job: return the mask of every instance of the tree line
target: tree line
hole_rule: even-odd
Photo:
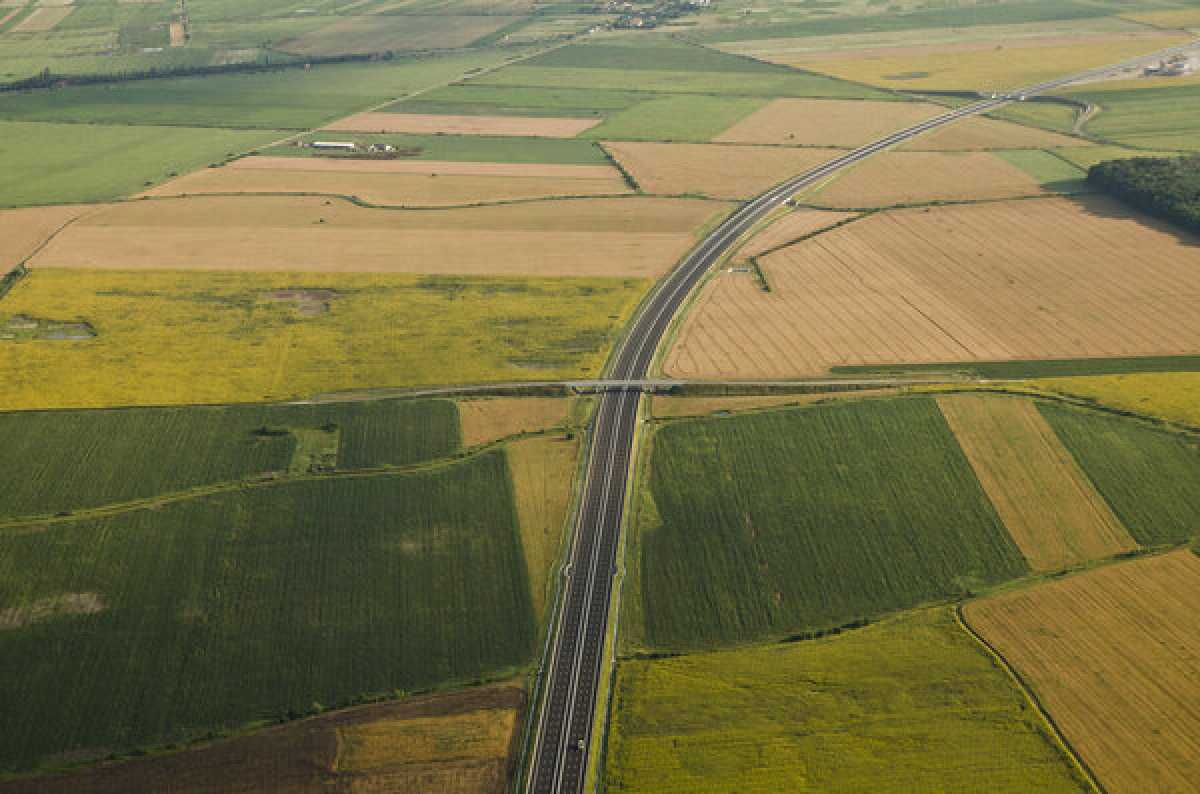
[[[1088,182],[1132,205],[1153,215],[1175,223],[1191,231],[1200,233],[1200,154],[1168,158],[1137,158],[1102,162],[1092,167],[1088,174]]]

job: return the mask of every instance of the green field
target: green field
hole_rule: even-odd
[[[723,94],[732,96],[850,98],[890,99],[895,97],[876,89],[823,76],[779,67],[777,72],[752,73],[741,71],[716,71],[712,72],[649,70],[636,71],[636,85],[640,90],[663,93]],[[522,65],[508,67],[476,79],[477,83],[486,85],[555,87],[565,85],[589,89],[618,90],[628,88],[634,76],[626,70],[574,67],[543,67]]]
[[[1057,103],[1029,101],[1021,103],[1011,103],[986,115],[997,118],[1066,134],[1072,133],[1079,113],[1079,108],[1069,105]]]
[[[13,122],[0,121],[0,206],[85,202],[111,199],[139,192],[150,184],[199,168],[278,137],[278,133],[262,130],[256,131],[145,126],[115,126]]]
[[[576,139],[533,138],[504,136],[417,134],[313,133],[302,136],[300,140],[307,142],[335,137],[339,140],[353,140],[364,145],[375,143],[389,143],[405,154],[404,159],[443,161],[573,164],[603,164],[608,162],[606,154],[595,142]],[[276,156],[321,157],[338,157],[338,154],[288,144],[264,149],[261,153]]]
[[[654,436],[646,494],[652,502],[639,519],[640,590],[627,599],[640,614],[646,646],[680,649],[822,630],[931,600],[959,597],[980,587],[1024,574],[1028,568],[992,508],[933,400],[916,399],[868,401],[665,424]]]
[[[618,669],[614,721],[608,746],[606,791],[684,794],[700,791],[745,792],[1012,792],[1087,792],[1058,748],[1047,740],[1043,722],[981,648],[957,626],[949,609],[938,608],[901,616],[839,637],[649,661],[622,661]]]
[[[1182,543],[1200,533],[1200,452],[1196,440],[1125,419],[1043,401],[1038,407],[1064,444],[1134,538],[1143,545]]]
[[[999,151],[993,152],[1010,164],[1031,175],[1044,187],[1050,190],[1072,193],[1091,190],[1086,181],[1086,173],[1080,168],[1050,152],[1036,149]]]
[[[141,746],[181,741],[218,730],[348,703],[363,696],[411,690],[505,672],[528,662],[533,651],[535,629],[504,452],[494,451],[452,466],[415,474],[325,479],[244,490],[99,520],[0,533],[0,702],[4,702],[5,730],[0,733],[0,771],[75,761]]]
[[[1088,134],[1107,141],[1144,149],[1174,149],[1200,151],[1200,85],[1184,85],[1175,87],[1142,87],[1120,90],[1090,92],[1086,90],[1070,93],[1072,98],[1097,104],[1101,110],[1084,125]]]
[[[343,470],[406,464],[447,456],[460,446],[457,414],[453,402],[438,400],[392,400],[340,404],[236,406],[0,413],[0,473],[7,485],[0,497],[0,518],[47,514],[145,498],[204,485],[242,480],[261,473],[308,469],[313,445],[332,452],[327,463]]]
[[[766,98],[693,95],[675,95],[650,100],[614,114],[599,125],[584,132],[582,137],[600,140],[633,140],[707,142],[744,117],[759,109],[767,102]]]
[[[388,112],[464,115],[508,115],[542,117],[585,117],[606,116],[657,96],[652,93],[635,90],[598,90],[567,87],[549,87],[495,86],[472,83],[462,83],[439,88],[414,99],[402,100],[383,109]]]
[[[261,72],[170,78],[73,87],[0,96],[0,119],[127,124],[152,124],[274,129],[308,129],[391,99],[457,79],[467,70],[496,65],[521,51],[483,51],[435,57],[399,59],[383,63],[318,65],[307,71],[295,68]]]

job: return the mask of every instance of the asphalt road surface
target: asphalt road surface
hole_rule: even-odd
[[[574,530],[564,592],[556,617],[556,625],[542,677],[542,698],[531,759],[527,790],[533,794],[572,794],[582,791],[594,718],[620,529],[622,524],[641,388],[633,382],[647,379],[653,357],[672,320],[696,284],[745,232],[796,193],[871,155],[940,126],[1071,83],[1119,71],[1194,47],[1197,41],[1150,55],[1050,81],[960,107],[861,147],[783,183],[745,204],[712,231],[654,291],[629,329],[610,366],[609,379],[619,382],[631,382],[629,388],[608,388],[601,399],[591,433],[591,447],[583,498]]]

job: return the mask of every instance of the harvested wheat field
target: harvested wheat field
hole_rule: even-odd
[[[513,751],[519,747],[525,693],[513,684],[501,684],[347,709],[269,727],[255,732],[142,759],[98,765],[58,774],[0,782],[2,794],[127,794],[131,792],[171,792],[175,794],[315,794],[332,790],[356,793],[405,791],[409,794],[499,794],[507,791],[515,767]]]
[[[691,194],[733,199],[751,197],[794,175],[833,159],[843,153],[833,149],[769,147],[699,144],[621,142],[607,142],[603,145],[646,192],[671,195]]]
[[[549,436],[522,440],[508,445],[506,453],[521,534],[523,555],[528,569],[534,613],[539,621],[552,594],[551,570],[558,557],[572,500],[574,476],[579,460],[579,439]]]
[[[88,207],[62,205],[0,211],[0,271],[7,271],[31,255],[53,235],[66,225],[87,211]]]
[[[776,220],[746,242],[738,252],[739,259],[757,256],[776,248],[793,243],[801,239],[858,216],[854,213],[836,212],[803,208],[799,208],[792,211]]]
[[[957,121],[924,134],[900,147],[900,151],[912,150],[937,151],[1007,149],[1035,149],[1059,147],[1077,147],[1094,145],[1087,140],[997,119],[973,117]]]
[[[1050,571],[1136,549],[1134,541],[1038,411],[1032,400],[973,394],[938,397],[937,402],[986,493],[1019,549],[1035,571]]]
[[[154,269],[576,276],[657,276],[671,267],[694,243],[694,233],[727,207],[708,201],[635,197],[623,199],[587,199],[436,210],[407,211],[358,207],[343,199],[311,197],[212,196],[177,199],[152,199],[113,205],[72,225],[31,260],[30,266],[105,269]]]
[[[411,114],[384,112],[364,112],[336,121],[323,129],[334,131],[369,133],[404,133],[482,135],[555,138],[572,138],[600,123],[601,119],[469,115],[465,116],[451,115]]]
[[[855,147],[883,137],[890,133],[931,118],[946,110],[942,107],[927,103],[858,100],[812,99],[785,98],[775,100],[736,123],[712,140],[719,142],[755,144],[787,144],[800,146]]]
[[[804,195],[804,199],[821,206],[840,208],[865,208],[929,202],[1011,198],[1024,196],[1043,195],[1048,193],[1035,178],[997,156],[987,152],[935,152],[891,151],[870,158]]]
[[[517,397],[513,398],[489,398],[457,401],[463,446],[468,448],[518,434],[538,431],[553,427],[563,426],[567,421],[571,402],[569,398],[547,397]]]
[[[1194,792],[1200,790],[1200,711],[1194,707],[1200,695],[1200,614],[1194,606],[1200,597],[1200,557],[1187,549],[1169,554],[1112,565],[1065,579],[967,604],[963,612],[970,625],[995,647],[1032,687],[1061,730],[1110,794],[1142,792]]]
[[[1107,198],[1091,197],[1079,200],[1049,199],[912,209],[876,213],[758,259],[772,291],[764,293],[750,273],[720,273],[705,286],[683,324],[663,369],[672,376],[742,378],[818,375],[837,365],[1189,354],[1200,351],[1200,244]]]
[[[439,206],[558,196],[612,195],[631,192],[620,173],[610,166],[517,164],[423,161],[384,161],[287,157],[249,157],[221,168],[200,170],[155,187],[145,195],[162,196],[251,193],[256,194],[288,193],[352,196],[368,203],[399,206]]]

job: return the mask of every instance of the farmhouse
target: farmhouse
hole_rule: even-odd
[[[350,142],[324,141],[314,141],[310,146],[315,149],[329,150],[355,151],[357,147],[356,143]]]

